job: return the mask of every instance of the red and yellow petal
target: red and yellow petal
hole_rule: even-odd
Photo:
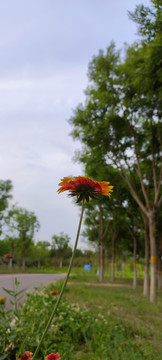
[[[21,357],[20,356],[18,360],[32,360],[32,353],[28,351],[26,351]]]
[[[61,360],[61,358],[58,352],[56,354],[52,353],[46,356],[45,359],[46,360]]]
[[[75,196],[82,200],[91,200],[96,194],[100,194],[105,195],[110,197],[113,187],[114,186],[107,186],[111,183],[107,182],[103,182],[105,181],[99,182],[95,181],[87,177],[83,176],[80,176],[72,178],[68,177],[64,177],[59,184],[60,188],[58,189],[58,193],[60,193],[64,191],[69,191]]]
[[[113,186],[109,186],[110,182],[100,182],[100,185],[102,190],[102,194],[110,197],[111,195],[110,191],[111,192],[112,192]]]

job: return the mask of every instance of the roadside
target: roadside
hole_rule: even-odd
[[[127,284],[115,283],[97,283],[91,282],[93,283],[89,282],[68,282],[67,285],[80,285],[91,286],[95,286],[100,287],[98,286],[105,287],[124,287],[131,288],[133,287]]]
[[[3,289],[4,287],[8,290],[14,290],[15,278],[20,282],[19,286],[18,291],[20,291],[24,289],[27,290],[21,295],[23,295],[20,301],[20,303],[24,303],[27,298],[26,291],[33,289],[35,286],[40,287],[44,286],[50,283],[51,282],[55,282],[58,280],[62,279],[67,275],[65,274],[29,274],[25,273],[27,274],[0,274],[0,297],[5,297],[6,299],[6,308],[9,309],[11,308],[10,301],[10,295],[6,293]]]

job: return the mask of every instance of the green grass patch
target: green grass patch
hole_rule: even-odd
[[[127,331],[130,336],[129,340],[131,340],[132,344],[136,344],[136,346],[141,352],[139,359],[155,359],[159,360],[162,353],[162,344],[161,340],[162,336],[162,293],[158,292],[158,300],[156,304],[151,304],[148,298],[143,297],[143,289],[141,285],[135,290],[125,287],[116,287],[96,286],[94,278],[92,279],[89,278],[87,282],[83,282],[83,277],[76,277],[72,279],[77,283],[68,286],[68,291],[65,296],[66,300],[71,302],[75,295],[75,299],[79,304],[80,306],[84,305],[95,314],[101,313],[105,316],[108,316],[108,324],[113,323],[114,327],[120,323],[126,331],[125,336],[127,340],[127,345],[129,342],[126,335]],[[125,355],[125,359],[136,359],[135,354],[129,356]],[[118,348],[118,355],[115,355],[114,359],[122,359],[123,355],[119,356],[120,352]],[[130,285],[130,281],[127,281],[127,285]],[[122,350],[123,352],[124,343],[122,344]],[[109,326],[106,331],[110,331]]]
[[[11,270],[7,265],[0,265],[0,274],[10,274],[27,273],[67,273],[68,266],[67,268],[67,266],[61,267],[63,268],[50,266],[48,267],[44,266],[36,267],[26,267],[24,270],[23,268],[16,265],[13,266]]]
[[[105,282],[102,287],[97,283],[96,275],[92,274],[81,274],[72,274],[69,282],[53,323],[50,328],[43,344],[39,356],[39,360],[44,360],[45,355],[54,352],[59,352],[63,360],[160,360],[162,352],[162,345],[161,341],[162,333],[162,293],[158,293],[158,300],[156,304],[151,304],[148,299],[143,297],[142,292],[142,285],[136,291],[131,288],[132,283],[128,280],[127,284],[121,283],[122,287],[105,286]],[[62,279],[55,284],[51,284],[45,288],[36,289],[28,294],[28,299],[17,316],[12,313],[3,313],[3,306],[1,306],[0,321],[0,354],[6,355],[6,360],[15,360],[27,350],[34,352],[56,300],[55,296],[50,295],[50,290],[56,290],[60,291],[62,286]]]

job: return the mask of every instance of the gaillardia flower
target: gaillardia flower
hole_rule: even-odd
[[[60,360],[61,359],[59,353],[53,354],[55,353],[52,353],[48,355],[45,357],[45,360]]]
[[[88,177],[82,176],[72,178],[68,177],[64,177],[59,184],[60,188],[58,189],[58,193],[65,192],[63,191],[69,190],[70,192],[69,196],[76,196],[77,198],[77,202],[84,201],[88,202],[90,200],[95,198],[99,195],[105,195],[110,197],[113,190],[112,191],[113,186],[109,186],[109,184],[111,183],[102,181],[103,182],[94,181]]]
[[[26,351],[21,357],[20,356],[18,360],[32,360],[32,353],[28,351]]]

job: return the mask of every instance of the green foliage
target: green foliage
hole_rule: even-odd
[[[0,240],[0,257],[4,257],[2,256],[4,255],[11,252],[11,248],[9,239],[2,239],[4,240]]]
[[[44,360],[44,357],[51,352],[59,352],[62,358],[67,360],[76,359],[125,360],[125,359],[144,360],[159,360],[159,347],[154,351],[150,337],[153,329],[157,335],[158,322],[158,316],[161,307],[160,303],[156,307],[148,303],[146,299],[142,298],[140,293],[136,294],[132,289],[116,288],[97,287],[90,284],[88,288],[84,283],[81,285],[73,285],[67,288],[64,299],[60,305],[55,318],[49,330],[41,349],[39,356],[39,360]],[[10,312],[5,312],[4,308],[1,304],[0,321],[0,354],[6,354],[6,360],[15,360],[15,354],[21,355],[27,350],[34,352],[45,325],[56,302],[56,296],[50,295],[50,291],[56,290],[60,291],[62,282],[61,281],[56,284],[51,284],[46,288],[41,288],[28,293],[28,299],[17,316]],[[150,329],[149,321],[153,327]],[[160,345],[160,334],[159,336],[159,343]],[[75,279],[78,281],[79,277]]]
[[[130,354],[132,359],[137,360],[152,359],[147,350],[145,354],[136,341],[136,337],[145,335],[125,326],[120,318],[113,320],[111,316],[103,315],[102,312],[92,312],[82,307],[75,303],[70,304],[64,300],[61,304],[42,347],[39,359],[44,359],[44,356],[51,352],[59,352],[62,358],[70,360],[73,353],[73,359],[78,359],[78,351],[83,351],[83,354],[89,353],[89,360],[93,354],[98,359],[119,359],[121,360],[130,359]],[[6,355],[7,360],[15,359],[15,352],[18,356],[27,350],[34,351],[52,309],[56,301],[56,297],[50,295],[50,291],[56,288],[53,284],[34,293],[29,293],[27,302],[23,307],[17,318],[11,314],[1,312],[1,328],[0,332],[1,346],[0,352]],[[60,288],[57,284],[57,290]]]
[[[70,239],[68,235],[63,233],[62,231],[60,234],[61,235],[53,235],[52,238],[52,246],[55,250],[55,248],[58,250],[67,249],[68,245],[70,241]]]
[[[72,254],[72,250],[70,246],[69,247],[70,237],[62,232],[61,231],[60,235],[53,235],[52,238],[51,252],[51,256],[55,255],[56,256],[60,258],[65,258],[63,259],[70,258]]]
[[[40,226],[39,222],[35,214],[34,213],[22,208],[19,208],[15,206],[14,205],[10,211],[9,210],[8,217],[8,224],[9,230],[12,235],[9,237],[15,239],[15,233],[17,236],[17,243],[18,255],[21,259],[23,263],[27,254],[28,250],[32,243],[35,232],[39,230]]]
[[[150,8],[141,5],[136,7],[135,12],[129,15],[139,25],[139,32],[142,38],[132,45],[125,47],[125,54],[122,58],[112,42],[105,51],[100,51],[90,62],[88,71],[89,83],[85,93],[86,95],[85,103],[78,105],[69,121],[72,126],[72,137],[80,140],[83,145],[81,151],[76,153],[76,159],[84,165],[86,175],[101,180],[109,180],[114,187],[107,216],[113,218],[114,228],[119,229],[118,237],[121,243],[124,239],[127,250],[132,250],[128,234],[131,233],[136,245],[134,234],[138,240],[138,250],[140,246],[140,254],[144,250],[141,244],[145,237],[139,233],[145,229],[145,234],[149,233],[151,256],[156,256],[156,247],[160,242],[158,229],[162,200],[161,186],[162,174],[161,154],[162,140],[162,128],[161,124],[162,112],[162,69],[161,65],[162,53],[162,8],[159,0],[153,0]],[[86,235],[93,240],[97,238],[97,230],[98,218],[95,223],[95,214],[92,209],[92,213],[87,214],[88,219]],[[152,271],[150,287],[151,301],[155,301],[156,285],[156,272]],[[145,223],[143,214],[147,217]],[[130,201],[130,194],[133,199]],[[136,202],[136,207],[132,202]],[[146,260],[148,264],[148,255]]]
[[[51,244],[47,241],[38,241],[37,244],[31,243],[31,244],[28,250],[28,254],[27,258],[28,264],[34,263],[36,265],[40,267],[40,266],[45,265],[47,266],[49,261],[50,251]]]
[[[144,5],[140,5],[136,6],[136,8],[134,12],[129,12],[129,16],[137,25],[138,23],[138,33],[148,41],[152,41],[157,33],[158,33],[162,30],[161,19],[161,11],[162,9],[161,0],[151,0],[152,6],[153,4],[152,8],[146,7]]]
[[[5,223],[6,219],[5,211],[8,207],[9,200],[12,198],[11,192],[12,188],[12,184],[10,180],[5,180],[7,181],[1,180],[0,181],[0,234],[1,236],[2,229],[2,225]]]
[[[16,277],[15,277],[13,281],[13,284],[14,290],[11,290],[4,288],[3,289],[6,293],[10,295],[11,299],[10,300],[10,304],[12,305],[13,309],[13,314],[16,316],[18,316],[19,313],[18,308],[18,304],[21,299],[23,295],[20,294],[23,294],[25,291],[25,289],[23,289],[19,291],[18,290],[20,283]]]

